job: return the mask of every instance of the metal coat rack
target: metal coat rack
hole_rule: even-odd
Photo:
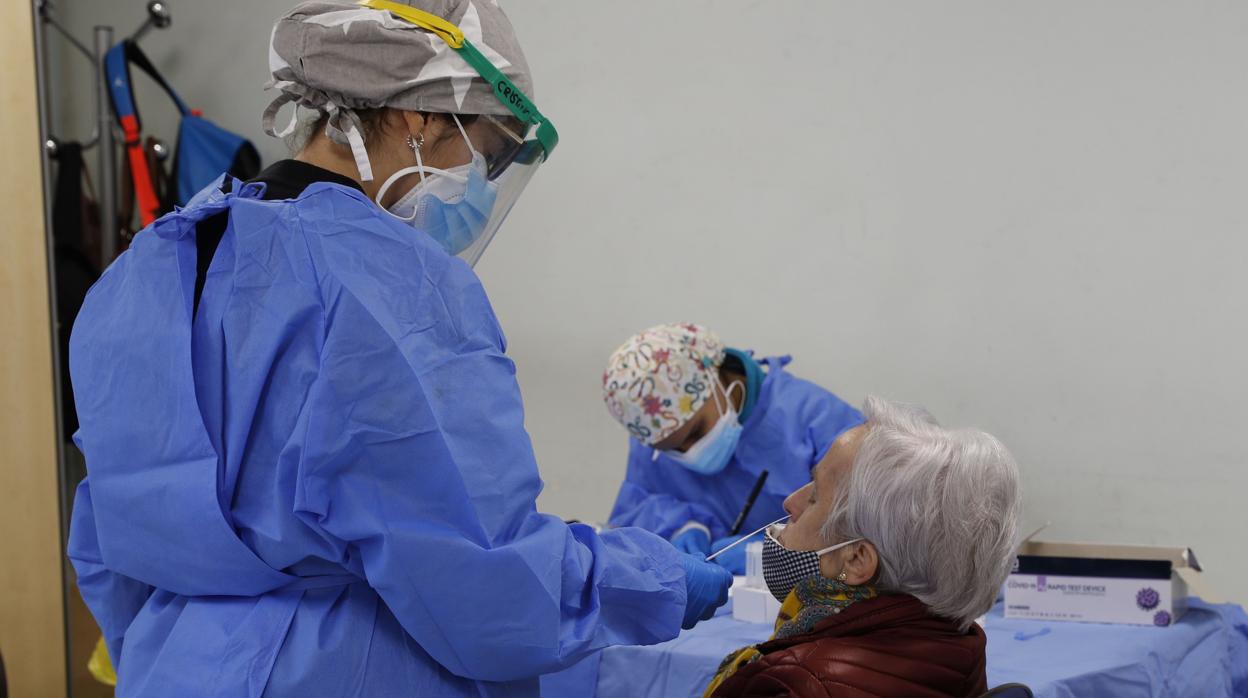
[[[52,134],[48,107],[49,88],[53,81],[48,80],[45,49],[48,44],[50,26],[87,60],[94,72],[96,118],[91,136],[82,145],[83,151],[96,148],[100,223],[100,263],[105,267],[117,256],[119,236],[117,146],[122,139],[115,125],[110,90],[105,71],[105,56],[114,44],[114,27],[97,25],[93,31],[93,50],[66,28],[57,15],[53,0],[31,0],[38,18],[35,28],[37,79],[44,158],[45,219],[48,223],[47,246],[50,303],[53,316],[53,337],[61,320],[58,316],[55,252],[52,230],[51,161],[57,158],[62,141]],[[67,439],[61,415],[62,376],[59,369],[53,371],[54,394],[56,398],[57,461],[62,555],[67,541],[72,497],[78,479],[70,478]],[[153,28],[165,28],[172,24],[168,4],[162,0],[152,0],[147,3],[147,18],[129,37],[137,42]],[[71,632],[68,600],[71,596],[71,579],[67,576],[62,580],[65,657],[71,657]],[[61,362],[59,341],[52,341],[53,365],[59,367]],[[73,693],[73,682],[67,674],[66,688]]]
[[[36,7],[39,18],[40,47],[46,45],[47,39],[46,27],[50,26],[90,62],[95,73],[96,95],[95,103],[96,115],[95,125],[91,137],[82,143],[83,150],[97,148],[100,216],[101,224],[101,260],[106,266],[117,254],[117,203],[118,180],[116,146],[119,140],[112,113],[111,100],[105,69],[105,55],[113,46],[114,28],[110,26],[96,26],[93,33],[94,50],[90,49],[73,35],[59,20],[52,0],[36,0]],[[129,36],[131,40],[138,41],[153,28],[167,28],[173,23],[168,4],[161,0],[150,0],[147,4],[147,17],[140,27]],[[53,159],[57,157],[61,140],[51,134],[45,117],[44,122],[44,148],[46,157]],[[41,95],[46,95],[48,81],[41,61],[39,77]]]

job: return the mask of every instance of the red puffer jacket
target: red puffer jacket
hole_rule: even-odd
[[[853,604],[840,614],[821,621],[809,634],[762,644],[757,648],[765,655],[737,671],[718,688],[712,698],[745,698],[778,697],[824,698],[911,697],[922,698],[980,696],[986,692],[985,656],[986,638],[978,624],[962,633],[949,621],[930,615],[920,601],[909,595],[887,595]]]

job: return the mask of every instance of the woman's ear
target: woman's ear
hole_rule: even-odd
[[[867,541],[860,541],[847,547],[848,554],[843,558],[843,570],[845,577],[844,582],[851,585],[860,585],[868,583],[875,577],[879,567],[878,553],[874,545]]]
[[[409,135],[415,140],[421,140],[428,122],[426,115],[420,112],[391,109],[387,115],[387,121],[391,116],[395,116],[394,128],[403,132],[405,136]]]

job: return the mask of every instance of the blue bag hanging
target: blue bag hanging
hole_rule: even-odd
[[[199,191],[225,173],[243,180],[252,179],[260,170],[259,154],[254,145],[243,137],[219,127],[185,104],[133,40],[127,39],[117,44],[107,53],[105,63],[114,113],[123,131],[135,190],[139,205],[141,225],[146,226],[175,204],[184,205]],[[130,71],[131,64],[139,67],[161,86],[173,101],[181,114],[173,168],[176,187],[174,201],[159,201],[142,143],[141,122],[133,94]]]

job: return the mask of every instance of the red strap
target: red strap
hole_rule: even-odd
[[[157,219],[160,212],[160,205],[151,177],[141,139],[137,118],[133,115],[120,117],[125,136],[125,140],[135,191],[138,201],[141,227],[145,227]]]

